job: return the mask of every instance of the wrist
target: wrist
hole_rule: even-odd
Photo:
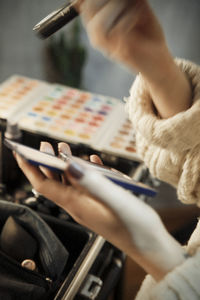
[[[179,265],[181,265],[187,258],[185,249],[169,234],[159,217],[154,216],[152,220],[151,225],[147,226],[144,233],[144,228],[140,233],[139,239],[136,234],[134,235],[133,244],[127,252],[129,256],[139,264],[147,273],[152,275],[156,281],[160,281],[166,274],[170,272]]]
[[[189,80],[176,64],[173,58],[166,47],[166,49],[160,49],[160,55],[157,55],[158,57],[154,59],[154,64],[155,66],[152,72],[141,72],[146,83],[153,103],[157,111],[161,118],[168,118],[182,111],[186,110],[190,107],[192,98],[192,91]]]

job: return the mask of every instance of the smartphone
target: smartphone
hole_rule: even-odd
[[[20,155],[26,160],[30,163],[37,166],[43,166],[52,170],[53,171],[62,173],[66,170],[71,162],[78,164],[83,168],[87,168],[87,170],[94,170],[101,173],[107,178],[118,185],[136,194],[143,194],[152,197],[157,194],[156,190],[145,184],[136,181],[131,178],[125,174],[121,172],[114,169],[108,167],[95,164],[91,162],[86,161],[78,157],[71,155],[61,154],[60,158],[55,156],[35,149],[13,141],[4,138],[4,143],[9,149],[13,150]]]

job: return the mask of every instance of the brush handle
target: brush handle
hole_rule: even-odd
[[[78,16],[78,12],[75,10],[74,5],[73,7],[74,3],[73,1],[72,3],[68,4],[57,10],[53,12],[46,17],[37,24],[34,26],[33,30],[37,33],[40,38],[45,39],[47,38],[56,32],[71,21]]]

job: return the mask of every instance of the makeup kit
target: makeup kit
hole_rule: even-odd
[[[12,275],[17,286],[19,278],[28,272],[37,289],[36,277],[49,286],[47,291],[53,293],[47,298],[53,300],[80,299],[94,299],[105,300],[117,283],[125,257],[119,250],[114,248],[101,237],[75,223],[68,214],[40,195],[33,195],[26,191],[24,184],[20,185],[24,180],[23,176],[18,167],[10,149],[5,146],[5,137],[38,149],[40,139],[47,140],[55,144],[59,141],[67,141],[77,153],[86,152],[90,148],[92,152],[101,151],[105,139],[108,145],[111,141],[107,134],[113,122],[118,123],[116,119],[124,105],[118,100],[111,97],[93,94],[88,92],[57,84],[52,84],[42,81],[18,75],[14,75],[0,84],[0,162],[0,185],[1,195],[8,195],[14,189],[26,194],[26,198],[19,198],[15,204],[13,200],[5,201],[4,207],[7,204],[25,213],[25,208],[30,208],[38,214],[53,231],[69,253],[65,267],[63,262],[62,274],[58,276],[60,282],[50,278],[52,284],[48,284],[49,276],[45,278],[39,259],[34,270],[29,268],[36,259],[24,259],[28,255],[23,255],[23,262],[17,265],[17,273],[12,265]],[[6,243],[9,239],[7,233],[10,229],[7,222],[3,232],[6,232]],[[23,240],[25,246],[31,245],[27,240]],[[104,264],[104,257],[109,257],[108,263]],[[117,256],[120,266],[114,264]],[[49,240],[46,240],[45,251],[49,244]],[[14,257],[10,251],[7,256]],[[27,280],[23,276],[24,286]],[[101,267],[101,275],[99,271],[99,263]],[[50,249],[55,248],[55,242]],[[6,276],[10,269],[7,267]],[[20,293],[24,294],[24,287]],[[17,237],[23,238],[21,234]],[[7,242],[5,248],[7,253]],[[35,229],[35,222],[32,227]]]
[[[7,185],[12,189],[12,183],[19,185],[22,174],[19,170],[10,149],[14,150],[31,163],[55,169],[65,170],[65,162],[57,157],[38,151],[36,144],[42,140],[47,140],[54,144],[60,141],[66,141],[78,154],[89,153],[105,154],[111,162],[115,161],[115,168],[120,170],[120,162],[127,163],[132,169],[136,169],[140,164],[140,160],[136,153],[134,133],[132,126],[125,113],[124,104],[121,100],[111,97],[92,93],[82,90],[58,84],[52,84],[42,81],[14,74],[0,85],[0,115],[1,137],[0,158],[2,162],[0,169],[0,181],[2,188]],[[124,254],[105,241],[102,237],[76,225],[70,217],[59,211],[57,207],[52,207],[52,203],[40,195],[22,200],[22,204],[34,206],[34,210],[43,213],[43,218],[54,230],[58,227],[57,235],[62,232],[61,241],[69,252],[68,265],[63,270],[61,283],[59,289],[55,290],[50,300],[89,299],[105,300],[105,294],[109,295],[114,289],[118,282],[122,267],[124,263]],[[96,170],[97,166],[86,166],[76,157],[66,157],[85,169],[85,176],[78,182],[92,194],[97,195],[102,202],[113,204],[116,200],[120,202],[121,196],[125,198],[131,197],[131,192],[152,197],[156,196],[156,190],[144,184],[134,181],[126,175],[114,172],[110,169]],[[23,274],[27,264],[29,268],[34,266],[34,260],[28,260],[24,257],[19,270]],[[105,177],[112,181],[112,197],[106,191],[110,191],[110,184]],[[37,264],[31,271],[39,273]],[[59,214],[54,217],[48,211],[50,210]],[[103,262],[109,256],[109,264]],[[104,271],[99,274],[99,269]],[[121,264],[115,264],[115,260]],[[80,246],[79,240],[83,241]],[[25,245],[30,244],[25,241]]]
[[[131,125],[124,110],[124,104],[121,100],[58,84],[52,84],[42,81],[14,74],[0,85],[0,117],[1,137],[0,158],[2,162],[0,169],[1,193],[5,187],[11,189],[24,180],[10,149],[5,146],[5,137],[12,138],[11,140],[19,142],[38,149],[40,140],[46,140],[55,144],[59,141],[64,141],[70,144],[77,155],[90,153],[105,154],[110,161],[114,162],[117,169],[123,160],[123,165],[128,165],[132,168],[139,165],[139,159],[135,151],[134,133]],[[59,211],[57,207],[51,208],[53,204],[40,196],[35,198],[32,196],[22,201],[24,206],[35,205],[38,211],[45,209],[45,214],[41,215],[47,218],[48,224],[52,225],[51,217],[55,223],[52,228],[59,228],[58,232],[63,232],[61,240],[70,254],[67,267],[63,271],[61,284],[50,299],[55,300],[78,299],[97,299],[102,300],[114,290],[119,278],[124,260],[124,254],[108,243],[101,237],[77,225],[66,215]],[[146,191],[155,194],[155,190],[136,184],[134,188]],[[47,214],[47,210],[51,210],[60,214],[55,217]],[[24,264],[20,265],[20,272],[24,275]],[[104,258],[109,256],[109,264],[104,264]],[[96,184],[102,186],[97,176]],[[97,190],[92,180],[92,190]],[[130,184],[125,177],[124,185]],[[116,256],[120,266],[115,264]],[[111,180],[116,183],[117,177]],[[99,273],[99,265],[101,265],[101,273]],[[86,183],[91,181],[90,176]],[[29,260],[28,265],[33,262]],[[49,161],[52,162],[52,156]]]
[[[40,299],[32,297],[34,289],[38,292],[38,287],[46,286],[41,298],[52,300],[74,300],[91,299],[102,300],[109,299],[111,293],[118,298],[119,291],[116,285],[119,285],[125,257],[121,251],[105,241],[103,237],[78,224],[61,208],[32,189],[27,190],[25,179],[14,158],[11,150],[15,151],[30,163],[48,168],[61,174],[68,168],[77,176],[77,166],[84,171],[78,179],[80,185],[107,204],[116,205],[116,200],[121,204],[121,199],[131,198],[131,192],[137,195],[156,196],[156,190],[140,182],[140,176],[127,176],[133,169],[137,174],[141,173],[141,161],[136,152],[134,131],[125,111],[124,102],[113,97],[97,94],[67,86],[35,79],[19,75],[13,75],[0,84],[0,193],[3,197],[9,194],[9,201],[0,201],[0,214],[7,219],[2,230],[4,234],[0,236],[0,249],[4,244],[4,249],[8,250],[7,259],[11,257],[12,261],[7,262],[4,278],[7,274],[10,279],[10,267],[14,283],[20,298],[25,292],[24,286],[27,280],[30,285],[30,279],[34,288],[31,292],[31,299]],[[80,1],[76,0],[51,13],[33,28],[40,38],[47,38],[79,15],[73,6]],[[63,141],[69,143],[74,155],[55,156],[38,151],[40,141],[48,141],[56,148],[58,142]],[[83,160],[93,153],[98,154],[109,167],[97,165]],[[43,244],[43,238],[46,244],[37,248],[34,240],[23,230],[27,227],[37,239],[37,245]],[[20,251],[13,258],[13,244],[16,249],[17,243]],[[10,281],[8,281],[7,288],[10,296]],[[8,235],[15,230],[16,236]],[[54,274],[49,277],[49,269]],[[38,253],[42,249],[45,255]],[[22,289],[18,290],[18,281]],[[24,250],[30,251],[32,255],[28,254]],[[23,242],[23,246],[19,241],[19,237]],[[5,256],[3,262],[5,266]]]

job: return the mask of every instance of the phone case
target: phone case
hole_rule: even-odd
[[[4,142],[7,147],[15,151],[19,154],[25,159],[32,164],[39,166],[43,166],[57,172],[62,172],[67,169],[67,168],[71,162],[75,162],[88,170],[99,172],[107,178],[118,185],[136,194],[144,194],[148,196],[152,197],[156,195],[156,190],[142,183],[133,180],[133,179],[119,171],[110,169],[107,167],[97,165],[83,160],[77,157],[70,155],[66,157],[65,161],[62,159],[50,154],[42,152],[38,150],[7,139],[5,139]]]

